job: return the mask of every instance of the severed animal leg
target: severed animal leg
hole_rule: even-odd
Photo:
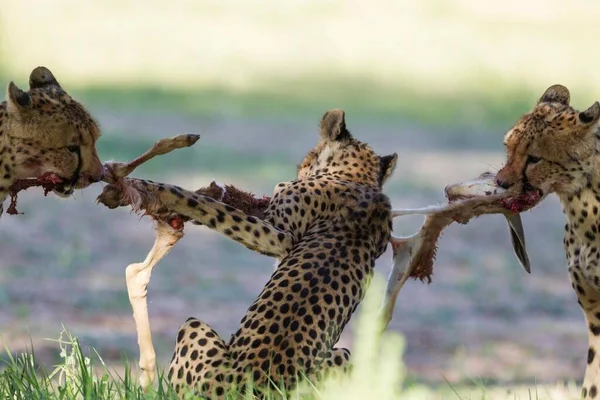
[[[407,238],[392,237],[390,241],[394,250],[392,267],[388,280],[380,312],[385,326],[390,322],[397,297],[400,290],[409,277],[424,279],[430,279],[437,246],[437,242],[444,229],[453,222],[464,224],[468,223],[471,219],[486,214],[503,214],[508,222],[514,252],[517,258],[526,271],[530,274],[530,264],[525,245],[525,237],[520,215],[512,211],[510,205],[517,203],[523,211],[534,205],[538,198],[521,197],[514,197],[496,185],[494,175],[490,173],[485,173],[472,180],[447,186],[444,191],[450,203],[443,205],[411,209],[398,209],[392,210],[392,217],[417,214],[426,216],[425,221],[417,234]]]
[[[411,215],[427,215],[443,210],[445,206],[426,206],[428,207],[409,209],[393,209],[391,213],[393,218],[400,216]]]
[[[445,227],[454,221],[453,217],[445,215],[444,211],[447,207],[437,206],[432,206],[419,209],[393,210],[391,215],[396,216],[419,214],[426,214],[426,219],[418,233],[409,237],[391,237],[390,241],[393,251],[393,258],[391,270],[387,281],[380,311],[380,315],[382,319],[382,330],[386,330],[392,318],[395,305],[399,292],[410,277],[430,280],[430,276],[437,248],[437,242],[441,233]]]
[[[416,234],[410,237],[398,237],[392,236],[390,240],[393,251],[392,267],[385,287],[384,296],[380,310],[383,320],[383,330],[385,330],[391,321],[396,301],[400,290],[411,275],[408,270],[410,262],[414,249],[421,245],[421,238],[420,234]]]
[[[194,134],[184,134],[173,137],[162,139],[155,143],[151,148],[135,159],[127,163],[115,162],[106,163],[104,167],[108,170],[103,179],[104,182],[110,183],[114,183],[119,179],[127,176],[142,164],[157,156],[169,153],[176,149],[193,146],[200,138],[200,135]]]
[[[437,248],[437,242],[443,230],[454,221],[465,223],[471,218],[481,214],[482,210],[476,209],[474,201],[463,201],[464,206],[458,203],[444,207],[431,206],[419,209],[393,210],[391,215],[398,216],[416,214],[426,214],[425,222],[417,234],[406,238],[393,236],[390,240],[393,251],[393,258],[392,267],[388,278],[380,311],[383,319],[383,329],[385,330],[392,318],[394,308],[399,292],[410,277],[429,279],[428,273],[431,269]],[[525,244],[525,237],[520,215],[504,214],[509,226],[514,253],[526,272],[530,274],[530,264]],[[495,211],[492,206],[487,211]]]
[[[156,356],[152,341],[147,304],[147,288],[153,269],[160,261],[184,235],[182,223],[175,218],[170,223],[160,220],[156,220],[156,238],[152,248],[143,262],[130,264],[126,269],[126,285],[136,327],[140,354],[139,365],[141,369],[141,374],[139,380],[140,385],[145,389],[155,381]]]

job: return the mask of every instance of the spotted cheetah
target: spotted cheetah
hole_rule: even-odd
[[[97,155],[95,144],[100,134],[98,126],[86,109],[63,90],[50,70],[44,67],[37,67],[31,72],[29,80],[30,90],[26,91],[21,90],[12,82],[8,85],[6,101],[0,104],[0,216],[3,211],[2,204],[9,194],[9,188],[17,179],[45,177],[55,184],[53,192],[62,197],[69,197],[76,188],[82,188],[100,180],[103,175],[103,166]]]
[[[334,347],[343,329],[363,297],[372,277],[375,261],[385,250],[392,233],[392,217],[389,199],[382,191],[382,186],[396,167],[397,154],[379,156],[366,144],[355,139],[347,129],[344,110],[334,109],[323,115],[320,124],[320,140],[298,167],[296,180],[277,185],[263,217],[259,218],[207,197],[171,185],[139,180],[132,182],[140,192],[149,193],[156,197],[160,209],[145,208],[150,215],[176,214],[200,223],[220,232],[250,249],[278,259],[279,264],[264,288],[241,321],[240,329],[227,342],[205,323],[192,317],[180,327],[168,375],[177,392],[181,394],[186,387],[192,387],[197,394],[220,398],[233,386],[241,388],[251,379],[256,388],[266,388],[271,383],[289,390],[293,388],[301,377],[318,378],[322,373],[348,368],[349,350]]]
[[[497,185],[517,193],[531,194],[540,201],[550,193],[556,193],[561,201],[566,219],[564,243],[570,278],[588,324],[589,344],[586,369],[581,398],[594,399],[599,397],[600,381],[600,334],[600,155],[598,124],[600,119],[600,103],[596,102],[588,109],[580,112],[570,106],[570,93],[564,86],[554,85],[547,89],[531,112],[523,115],[505,137],[504,141],[507,151],[507,162],[497,175]]]

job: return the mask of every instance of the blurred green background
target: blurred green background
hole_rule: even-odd
[[[485,2],[476,0],[374,1],[208,1],[106,0],[97,2],[0,0],[0,75],[5,85],[11,80],[25,88],[30,71],[39,64],[50,68],[64,88],[88,107],[102,125],[103,135],[98,143],[101,159],[125,161],[138,155],[159,138],[187,132],[200,133],[203,139],[193,147],[158,158],[139,169],[135,176],[164,180],[193,189],[217,180],[269,195],[277,182],[293,179],[296,165],[317,140],[317,126],[322,113],[333,107],[345,109],[350,130],[381,153],[399,152],[398,168],[386,187],[395,207],[423,206],[443,201],[443,186],[503,165],[502,136],[516,119],[529,109],[549,85],[560,83],[571,89],[573,106],[585,109],[600,96],[599,64],[600,2],[594,0]],[[512,254],[507,227],[502,216],[483,217],[465,226],[450,226],[441,241],[432,285],[410,282],[400,295],[391,329],[402,331],[407,340],[406,362],[410,379],[432,385],[485,383],[507,385],[580,379],[583,375],[587,345],[586,327],[568,280],[562,247],[563,217],[555,197],[523,216],[533,273],[526,276]],[[44,339],[57,337],[63,323],[87,346],[95,346],[106,361],[119,365],[124,354],[137,360],[136,336],[125,287],[124,270],[129,263],[142,260],[154,241],[151,221],[131,215],[126,209],[112,211],[94,204],[101,185],[76,193],[75,199],[64,201],[32,189],[19,197],[21,216],[4,215],[0,223],[0,330],[2,343],[17,353],[33,343],[37,356],[50,365],[58,359],[55,344]],[[178,326],[189,316],[201,317],[227,339],[271,273],[272,261],[201,227],[189,226],[183,239],[154,272],[149,289],[151,323],[160,364],[167,366]],[[397,234],[410,234],[420,227],[420,216],[395,220]],[[389,273],[389,251],[378,262],[378,272]],[[352,345],[352,323],[342,338],[342,345]]]

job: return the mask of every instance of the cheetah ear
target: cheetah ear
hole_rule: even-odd
[[[392,174],[396,166],[398,156],[397,153],[393,153],[393,154],[380,157],[380,164],[379,185],[383,185]]]
[[[350,132],[346,129],[345,118],[345,112],[340,109],[334,109],[325,113],[321,120],[320,127],[320,133],[322,138],[337,141],[347,139],[350,137]]]
[[[60,88],[60,86],[58,82],[50,70],[42,66],[39,66],[32,71],[30,75],[29,81],[29,85],[31,89],[40,88],[50,86],[56,86]]]
[[[600,118],[600,102],[596,102],[590,107],[584,111],[580,112],[578,116],[581,123],[585,125],[592,125],[598,122]]]
[[[557,85],[550,86],[544,93],[539,100],[538,103],[559,103],[563,105],[568,106],[570,102],[570,93],[568,89],[564,86],[559,84],[555,84]]]
[[[7,91],[7,104],[9,112],[17,112],[29,108],[32,104],[30,95],[17,87],[14,82],[10,82]]]

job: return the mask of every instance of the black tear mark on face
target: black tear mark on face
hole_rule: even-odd
[[[522,180],[521,178],[522,184],[521,194],[525,194],[528,192],[538,190],[538,189],[533,186],[528,180],[527,176],[526,175],[527,167],[532,164],[528,163],[527,161],[523,168],[522,173]]]
[[[74,185],[76,184],[80,177],[81,169],[82,169],[82,165],[81,148],[78,146],[68,146],[70,147],[68,150],[73,153],[77,156],[77,166],[74,172],[73,176],[71,180],[71,184]]]

